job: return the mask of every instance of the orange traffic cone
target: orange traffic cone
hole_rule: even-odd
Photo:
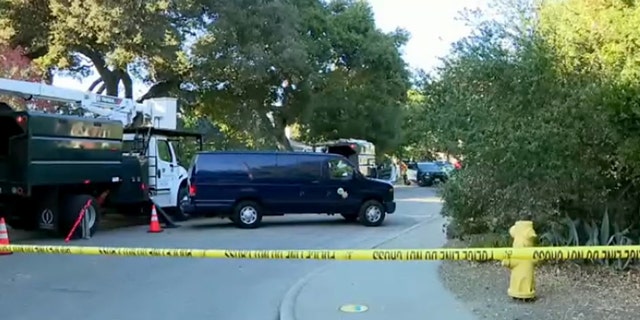
[[[7,227],[6,226],[5,219],[2,217],[0,217],[0,255],[9,255],[13,253],[13,252],[2,248],[3,246],[10,245],[10,244]]]
[[[151,233],[158,233],[163,231],[163,230],[159,222],[157,213],[155,205],[152,205],[151,219],[149,228],[148,232]]]

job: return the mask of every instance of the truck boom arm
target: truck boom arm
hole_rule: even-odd
[[[150,99],[141,104],[135,102],[134,100],[68,89],[40,83],[0,78],[0,94],[19,96],[26,99],[38,99],[68,103],[72,103],[85,110],[104,118],[121,121],[124,126],[134,125],[134,117],[141,115],[154,127],[158,128],[175,130],[177,126],[177,100],[173,98],[162,98]]]

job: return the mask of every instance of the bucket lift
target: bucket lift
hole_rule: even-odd
[[[101,118],[121,121],[124,127],[149,127],[173,130],[177,129],[177,98],[155,98],[146,100],[142,103],[137,103],[132,99],[128,99],[68,89],[40,83],[0,78],[0,94],[4,94],[21,97],[27,100],[34,99],[39,99],[59,102],[70,103]]]

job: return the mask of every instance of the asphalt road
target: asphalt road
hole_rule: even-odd
[[[70,319],[80,317],[85,320],[174,319],[238,319],[273,320],[278,318],[278,308],[284,294],[297,280],[327,262],[319,261],[211,260],[198,259],[33,255],[14,254],[9,256],[0,256],[0,318],[12,320],[57,319]],[[383,227],[371,228],[345,222],[341,217],[316,215],[265,218],[263,227],[253,230],[238,230],[225,220],[196,220],[158,234],[146,234],[146,226],[134,227],[99,233],[92,239],[76,241],[74,245],[241,249],[316,249],[369,248],[400,233],[418,223],[437,216],[440,203],[433,190],[413,187],[398,187],[396,193],[398,211],[389,217]],[[28,243],[49,244],[62,244],[61,240],[36,240]]]

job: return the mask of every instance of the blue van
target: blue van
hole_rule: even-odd
[[[348,221],[357,221],[366,226],[380,226],[387,214],[394,213],[396,208],[393,185],[388,182],[364,177],[350,161],[340,155],[334,154],[299,152],[238,152],[200,152],[194,157],[189,172],[189,195],[182,204],[182,210],[192,216],[210,216],[229,217],[239,228],[255,228],[259,226],[263,216],[305,213],[326,214],[340,214]]]

